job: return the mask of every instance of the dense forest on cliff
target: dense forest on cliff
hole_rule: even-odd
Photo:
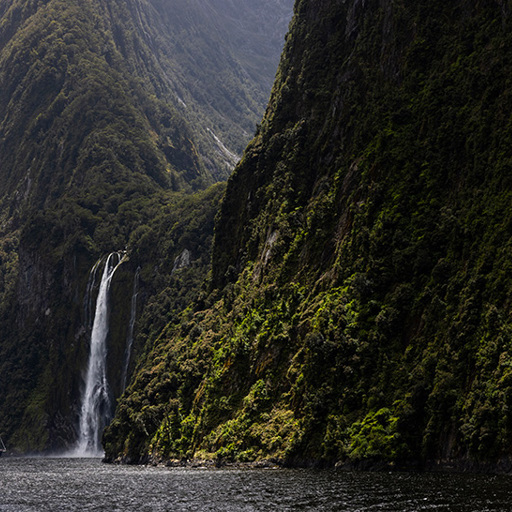
[[[231,13],[232,1],[185,2],[178,0],[95,0],[87,3],[74,0],[4,0],[0,6],[0,431],[12,451],[43,451],[68,449],[75,440],[80,398],[90,339],[84,304],[91,268],[113,251],[127,251],[125,261],[116,274],[112,288],[113,313],[110,324],[108,372],[114,400],[122,391],[119,374],[130,323],[130,310],[135,278],[139,286],[133,362],[130,371],[167,323],[196,296],[209,269],[213,222],[225,185],[217,183],[228,176],[264,112],[292,8],[291,0],[238,2],[254,26],[242,23],[241,13]],[[257,61],[248,64],[255,45],[262,50]]]
[[[466,0],[443,2],[299,0],[265,118],[228,183],[215,230],[212,271],[205,294],[162,332],[122,401],[104,439],[108,459],[129,461],[202,458],[242,461],[270,458],[287,463],[384,463],[389,464],[459,462],[476,468],[489,463],[510,467],[512,434],[511,257],[510,161],[512,100],[510,95],[512,14],[509,2]]]

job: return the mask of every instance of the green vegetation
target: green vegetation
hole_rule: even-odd
[[[122,401],[104,439],[108,458],[129,461],[199,457],[245,461],[274,457],[286,463],[384,463],[388,465],[450,461],[474,465],[511,460],[511,374],[510,180],[512,40],[510,9],[507,3],[418,1],[414,2],[371,3],[299,0],[266,116],[229,183],[216,226],[209,292],[162,332]]]
[[[228,175],[234,163],[220,144],[240,153],[262,114],[270,86],[248,78],[236,47],[221,34],[230,23],[217,7],[209,15],[204,3],[150,0],[118,0],[86,3],[75,0],[5,0],[0,5],[0,385],[0,430],[11,450],[25,451],[63,450],[75,441],[82,373],[89,347],[83,302],[90,270],[98,259],[114,251],[127,250],[129,257],[116,274],[112,291],[115,305],[110,328],[108,372],[116,378],[115,399],[122,391],[119,377],[124,356],[135,273],[140,269],[139,297],[131,373],[136,368],[138,355],[148,352],[155,337],[197,296],[210,267],[213,220],[225,186],[213,184]],[[276,59],[267,55],[266,66]],[[174,266],[181,254],[183,264]]]

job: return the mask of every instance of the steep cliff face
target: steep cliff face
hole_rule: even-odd
[[[504,2],[416,2],[299,0],[266,116],[229,183],[216,227],[210,295],[184,317],[180,326],[167,329],[119,409],[105,439],[108,456],[136,460],[149,456],[168,458],[211,456],[239,460],[274,457],[290,462],[318,460],[329,462],[386,461],[390,463],[449,460],[477,464],[510,460],[511,415],[510,328],[510,157],[512,103],[508,85],[511,68],[510,6]]]
[[[126,248],[130,256],[114,277],[113,294],[116,301],[111,328],[110,370],[117,378],[129,328],[134,277],[140,267],[140,297],[134,349],[144,351],[147,338],[164,327],[198,290],[208,268],[214,216],[223,186],[204,189],[227,175],[262,111],[268,89],[248,78],[234,48],[222,32],[230,23],[212,3],[210,17],[202,3],[148,0],[78,2],[74,0],[25,1],[8,0],[0,6],[0,384],[0,429],[14,450],[62,449],[75,441],[82,376],[88,348],[88,334],[84,322],[84,299],[90,270],[100,257]],[[174,260],[188,250],[187,264],[173,272]],[[115,395],[123,391],[117,379]]]

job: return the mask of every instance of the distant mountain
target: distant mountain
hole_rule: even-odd
[[[270,90],[270,72],[276,65],[282,42],[275,40],[274,33],[284,29],[281,18],[287,11],[277,3],[274,10],[261,3],[268,13],[279,12],[278,20],[269,25],[270,36],[260,49],[261,73],[265,80],[254,81],[245,70],[247,51],[225,37],[237,23],[224,16],[226,5],[206,2],[155,1],[99,2],[85,7],[53,1],[36,9],[35,4],[14,1],[4,3],[0,36],[0,77],[2,88],[0,107],[2,113],[0,148],[2,191],[26,197],[27,187],[45,194],[48,187],[37,187],[38,173],[46,167],[65,166],[68,176],[85,158],[82,153],[90,152],[91,137],[84,136],[102,130],[95,123],[100,120],[112,127],[118,136],[133,140],[133,130],[138,131],[137,159],[149,151],[156,160],[136,163],[138,167],[147,165],[144,173],[161,182],[168,173],[177,188],[183,178],[189,183],[226,178],[260,118]],[[252,34],[244,30],[245,45],[256,45],[266,32]],[[114,126],[128,115],[130,126]],[[53,195],[62,196],[64,184],[60,182],[58,190],[52,190]],[[255,1],[250,10],[254,14],[257,10]],[[164,168],[171,163],[170,175]]]
[[[224,25],[224,31],[228,38],[234,53],[253,81],[260,84],[265,90],[273,84],[276,70],[275,60],[279,60],[283,44],[283,34],[287,33],[287,28],[291,18],[291,7],[294,3],[287,0],[265,0],[261,1],[239,0],[213,0],[210,5],[206,2],[199,3],[210,11],[215,10],[220,19],[219,23]]]
[[[114,251],[127,250],[130,256],[116,274],[113,293],[118,297],[110,329],[111,347],[108,372],[117,377],[113,399],[121,393],[119,370],[130,322],[130,305],[136,273],[141,278],[135,353],[151,349],[144,343],[192,299],[208,269],[213,220],[224,186],[212,184],[227,177],[262,116],[270,89],[270,76],[284,40],[286,5],[252,2],[251,12],[277,15],[262,33],[269,34],[258,61],[248,70],[247,52],[226,35],[236,23],[217,2],[186,2],[178,0],[52,0],[44,1],[6,0],[0,3],[0,262],[0,432],[5,433],[10,446],[22,451],[64,448],[74,442],[89,340],[83,304],[93,264]],[[179,272],[174,269],[175,259],[187,254]],[[244,31],[244,40],[253,47],[252,31]]]
[[[160,65],[159,77],[171,92],[170,99],[179,111],[190,121],[199,144],[198,149],[211,173],[218,179],[227,177],[253,133],[268,99],[288,24],[291,19],[293,0],[270,1],[266,0],[232,2],[228,0],[148,0],[139,3],[134,18],[138,20],[145,41]]]
[[[202,458],[221,462],[269,459],[287,464],[347,464],[351,467],[429,467],[446,464],[451,468],[509,471],[512,458],[512,301],[511,133],[512,15],[508,2],[455,1],[382,2],[299,0],[265,118],[229,182],[216,225],[209,292],[182,316],[181,323],[167,326],[132,384],[103,440],[110,460],[135,461]]]

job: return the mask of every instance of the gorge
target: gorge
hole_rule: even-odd
[[[219,145],[234,155],[242,152],[264,110],[292,9],[292,0],[237,2],[244,13],[233,11],[231,0],[196,2],[145,0],[80,2],[64,0],[37,1],[7,0],[0,5],[0,273],[0,431],[13,453],[60,453],[80,449],[98,451],[100,433],[89,434],[89,410],[108,408],[108,418],[143,354],[150,352],[153,337],[195,297],[208,270],[214,217],[224,188],[223,182],[235,163]],[[86,372],[90,351],[91,329],[96,337],[94,306],[106,255],[120,249],[127,250],[126,259],[111,278],[109,329],[101,334],[107,347],[103,370],[109,379],[108,394],[109,406],[91,403],[108,390],[98,388]],[[172,262],[186,250],[189,258],[174,272]],[[262,47],[257,59],[250,59],[255,47]],[[83,299],[89,293],[91,303],[84,309]],[[90,270],[101,259],[95,275]]]
[[[507,1],[297,0],[268,105],[262,120],[264,88],[254,65],[266,70],[276,47],[256,59],[255,52],[286,31],[281,22],[292,5],[284,1],[236,2],[186,2],[166,0],[93,1],[84,11],[77,1],[24,2],[11,0],[0,7],[0,185],[0,334],[0,431],[19,452],[71,449],[82,438],[81,450],[99,452],[99,426],[89,435],[86,411],[106,408],[92,405],[93,390],[106,395],[103,376],[108,374],[111,404],[118,404],[102,439],[106,461],[179,465],[195,459],[213,464],[270,462],[281,465],[511,471],[512,412],[510,143],[512,110],[511,7]],[[109,346],[88,389],[79,379],[89,355],[89,323],[93,338]],[[126,252],[122,265],[105,266],[105,256],[122,247]],[[109,323],[93,327],[108,296],[112,305]],[[102,298],[82,303],[104,277]],[[235,154],[242,157],[231,174]]]

